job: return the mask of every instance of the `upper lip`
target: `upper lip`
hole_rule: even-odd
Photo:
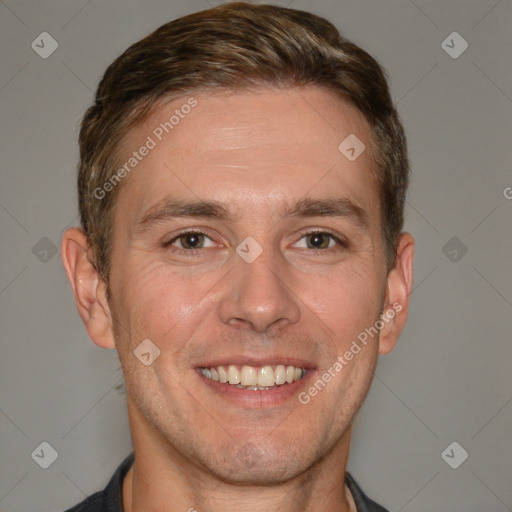
[[[222,366],[236,365],[243,366],[245,365],[255,367],[272,366],[276,366],[281,364],[287,366],[293,366],[299,368],[310,369],[314,367],[311,361],[287,356],[263,356],[259,357],[235,356],[230,357],[224,357],[217,359],[210,359],[195,366],[198,368],[208,368]]]

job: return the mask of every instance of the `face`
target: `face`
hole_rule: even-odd
[[[283,481],[301,473],[345,442],[350,424],[368,391],[379,348],[379,336],[370,336],[351,359],[344,357],[364,330],[375,325],[390,299],[382,239],[378,197],[371,157],[372,145],[368,123],[354,107],[318,87],[299,90],[266,89],[249,93],[220,92],[192,95],[197,104],[190,109],[180,108],[191,99],[182,98],[159,108],[149,119],[129,133],[123,144],[120,160],[125,162],[152,138],[153,146],[120,185],[114,216],[109,304],[115,328],[116,344],[125,377],[132,429],[158,440],[163,450],[225,480],[264,483]],[[352,133],[366,145],[360,156],[351,162],[337,147]],[[152,340],[141,347],[158,347],[159,356],[146,366],[134,353],[143,340]],[[161,127],[179,109],[179,120],[167,134]]]

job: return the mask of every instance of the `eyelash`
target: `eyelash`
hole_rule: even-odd
[[[324,249],[313,249],[307,248],[305,249],[310,255],[320,256],[338,251],[341,249],[347,249],[349,246],[348,242],[342,239],[332,232],[328,230],[324,229],[316,229],[318,230],[313,230],[302,233],[299,239],[300,240],[310,235],[320,234],[327,235],[336,242],[335,246]]]
[[[348,248],[348,243],[340,238],[329,230],[314,230],[303,233],[298,240],[310,235],[321,234],[330,236],[337,244],[338,246],[326,248],[327,249],[305,249],[313,253],[329,253],[333,251],[339,250],[339,248]],[[213,240],[205,233],[198,230],[188,230],[180,233],[167,242],[163,243],[164,248],[172,247],[172,244],[184,236],[197,234],[202,235]],[[188,256],[194,256],[196,252],[205,249],[203,248],[198,248],[186,249],[174,247],[172,250],[181,254]]]
[[[172,247],[172,244],[178,240],[182,237],[188,235],[203,235],[211,239],[207,234],[201,231],[197,230],[187,230],[178,234],[169,241],[164,243],[163,246],[165,248],[171,248],[173,251],[186,256],[194,256],[197,251],[203,250],[203,248],[184,249],[177,247]]]

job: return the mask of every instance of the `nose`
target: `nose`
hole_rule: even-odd
[[[236,261],[235,266],[230,273],[219,307],[220,318],[223,323],[240,328],[247,328],[259,333],[266,333],[273,328],[282,328],[289,324],[294,324],[298,322],[301,316],[298,298],[293,294],[291,278],[285,271],[285,262],[280,260],[269,250],[265,250],[253,263],[248,263],[235,254]]]

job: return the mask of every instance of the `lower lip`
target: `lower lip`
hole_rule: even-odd
[[[254,390],[237,388],[236,386],[220,382],[207,378],[197,369],[198,377],[215,392],[225,399],[243,407],[251,407],[255,408],[262,407],[273,407],[281,405],[290,400],[296,398],[301,388],[307,386],[307,382],[313,377],[315,370],[309,368],[303,378],[297,381],[280,385],[268,390]]]

